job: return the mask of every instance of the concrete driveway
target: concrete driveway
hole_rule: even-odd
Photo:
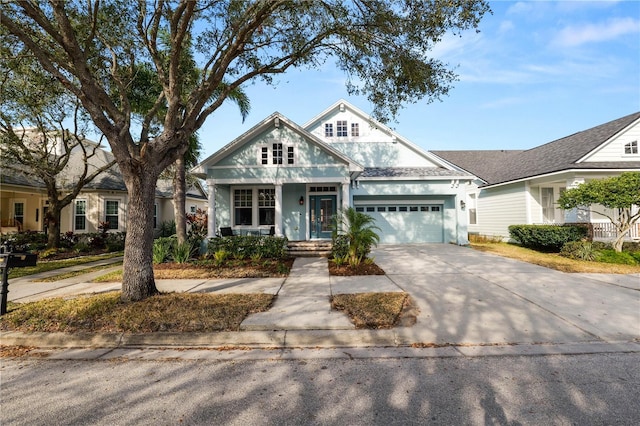
[[[373,251],[376,263],[386,271],[388,278],[411,295],[420,312],[415,326],[397,330],[399,342],[422,342],[471,344],[504,343],[557,343],[602,341],[613,342],[640,340],[640,275],[588,274],[569,274],[455,245],[439,244],[403,245],[382,245]]]

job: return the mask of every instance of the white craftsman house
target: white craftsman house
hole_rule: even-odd
[[[615,237],[615,230],[608,219],[597,213],[603,211],[603,206],[593,206],[589,212],[580,213],[576,210],[564,211],[555,204],[562,191],[593,179],[615,176],[627,171],[640,171],[640,111],[525,151],[506,150],[498,151],[433,151],[440,160],[462,172],[467,172],[479,177],[468,189],[465,202],[469,221],[469,233],[505,238],[509,237],[508,226],[514,224],[554,224],[588,222],[593,224],[595,238],[609,239]],[[637,223],[629,236],[634,239],[640,237]]]

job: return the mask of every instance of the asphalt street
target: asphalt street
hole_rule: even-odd
[[[128,360],[118,359],[85,361],[27,358],[2,361],[0,403],[2,410],[2,424],[15,425],[353,425],[636,425],[640,419],[640,355],[636,352],[575,355],[403,358],[313,358],[289,360],[221,361],[176,359]]]

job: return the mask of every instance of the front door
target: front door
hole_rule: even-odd
[[[333,222],[333,217],[335,213],[336,197],[335,195],[311,195],[309,204],[310,212],[310,239],[320,239],[331,238]]]

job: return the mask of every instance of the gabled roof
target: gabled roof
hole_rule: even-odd
[[[592,169],[596,170],[627,169],[640,168],[640,161],[614,162],[579,162],[584,158],[640,119],[640,111],[626,116],[525,151],[434,151],[435,154],[447,161],[483,179],[489,186],[572,169]]]
[[[386,125],[374,119],[368,114],[342,98],[305,123],[302,127],[307,130],[315,124],[324,121],[329,116],[334,115],[336,110],[340,111],[347,109],[361,118],[364,122],[368,122],[371,126],[386,133],[391,137],[395,139],[395,141],[404,145],[413,151],[418,155],[422,156],[441,167],[448,168],[452,168],[446,162],[427,151],[416,145]]]
[[[265,119],[198,164],[192,171],[194,173],[200,176],[206,176],[206,169],[229,155],[271,127],[276,126],[286,126],[305,137],[311,143],[316,145],[333,156],[348,164],[350,172],[361,172],[365,168],[347,156],[324,142],[278,112],[275,112]]]

